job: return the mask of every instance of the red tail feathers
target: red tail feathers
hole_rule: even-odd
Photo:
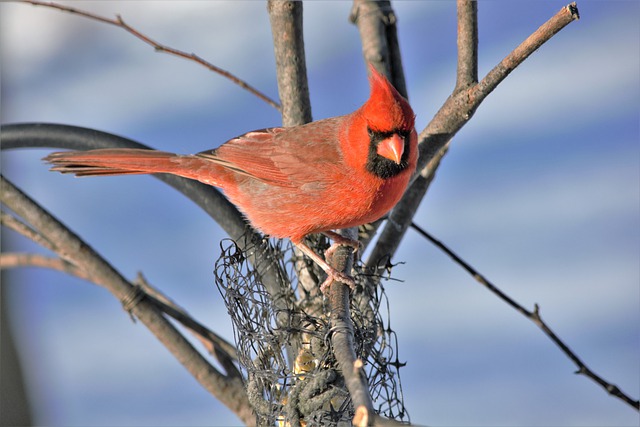
[[[210,185],[220,186],[227,174],[223,167],[207,159],[189,155],[178,155],[161,151],[142,149],[130,149],[100,149],[85,151],[55,152],[42,159],[52,164],[51,170],[63,173],[72,173],[78,176],[107,176],[137,174],[167,173],[201,181]]]

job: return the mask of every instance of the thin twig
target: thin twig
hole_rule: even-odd
[[[640,401],[633,399],[622,391],[615,385],[605,380],[590,369],[586,365],[553,331],[543,320],[540,314],[540,310],[538,304],[534,304],[534,311],[528,310],[504,293],[486,278],[457,255],[450,249],[415,223],[411,223],[412,227],[421,235],[427,239],[444,252],[472,276],[477,281],[517,311],[530,320],[540,328],[562,351],[579,369],[574,373],[584,375],[591,379],[601,386],[610,394],[620,399],[636,409],[640,409]]]
[[[45,248],[54,251],[55,249],[52,243],[41,234],[17,218],[5,212],[0,212],[0,224],[4,225]]]
[[[91,277],[73,264],[65,260],[59,258],[49,257],[43,255],[31,253],[10,253],[0,253],[0,269],[5,269],[30,266],[33,267],[47,268],[63,272],[86,280],[91,281]]]
[[[256,96],[276,109],[280,111],[280,105],[263,93],[231,73],[221,68],[216,66],[193,53],[187,53],[167,46],[159,43],[146,36],[124,22],[120,15],[116,15],[115,19],[105,17],[75,8],[63,5],[53,2],[46,2],[35,0],[21,0],[21,2],[30,4],[36,6],[45,6],[74,14],[118,27],[123,29],[152,47],[158,52],[162,52],[193,61],[226,78]]]
[[[477,11],[477,1],[471,0],[457,0],[457,20],[458,24],[457,37],[458,58],[457,69],[457,77],[455,91],[463,90],[478,82],[478,34]]]
[[[518,66],[540,47],[566,26],[572,22],[580,18],[578,9],[576,3],[574,2],[560,9],[555,15],[542,25],[497,65],[476,85],[468,92],[469,103],[476,108],[484,98]]]

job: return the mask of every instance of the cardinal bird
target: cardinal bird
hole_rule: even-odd
[[[416,167],[418,153],[413,111],[409,104],[383,76],[370,66],[370,97],[360,108],[349,114],[291,127],[279,127],[252,131],[226,142],[218,148],[193,155],[181,155],[146,149],[103,149],[54,153],[44,158],[54,166],[50,170],[82,176],[96,176],[167,173],[199,181],[222,189],[230,201],[237,206],[255,228],[272,237],[289,239],[326,272],[328,277],[321,287],[323,293],[334,279],[354,288],[353,279],[329,265],[304,242],[304,237],[313,233],[324,233],[335,241],[328,251],[334,251],[339,244],[358,247],[358,243],[342,237],[331,230],[357,226],[377,220],[384,215],[400,200]]]

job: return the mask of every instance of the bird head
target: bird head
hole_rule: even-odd
[[[369,127],[374,131],[387,132],[397,130],[409,132],[414,128],[415,119],[415,115],[411,107],[407,101],[391,84],[384,75],[381,74],[369,63],[370,76],[369,74],[370,92],[370,97],[363,107],[363,112]]]
[[[417,137],[414,126],[415,122],[415,114],[406,99],[400,95],[390,82],[371,65],[369,65],[370,73],[369,79],[370,85],[370,97],[360,110],[360,116],[363,120],[366,127],[369,142],[366,168],[375,175],[384,179],[393,177],[409,168],[412,174],[417,160]]]

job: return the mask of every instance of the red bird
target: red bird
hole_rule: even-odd
[[[321,287],[324,292],[334,279],[354,287],[353,279],[331,267],[302,241],[305,236],[314,233],[324,233],[335,241],[329,252],[341,244],[357,247],[357,243],[341,237],[330,230],[357,226],[377,220],[384,215],[400,200],[416,167],[418,153],[413,111],[408,103],[383,76],[370,66],[370,97],[362,107],[347,115],[321,120],[299,126],[252,131],[226,142],[218,148],[193,155],[181,155],[147,149],[103,149],[54,153],[43,159],[55,165],[51,170],[80,176],[166,173],[196,180],[222,189],[231,202],[235,204],[255,228],[268,235],[278,238],[288,238],[327,273],[328,277]]]

